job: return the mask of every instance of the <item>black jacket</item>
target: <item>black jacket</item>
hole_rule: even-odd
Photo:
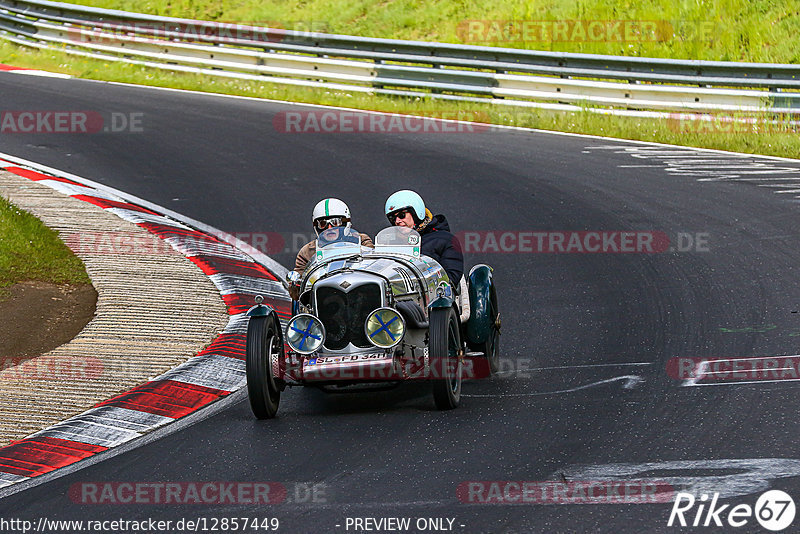
[[[460,243],[450,231],[449,225],[444,215],[439,214],[434,216],[428,224],[420,230],[421,240],[421,253],[432,258],[442,265],[455,289],[457,290],[464,270],[464,260]]]

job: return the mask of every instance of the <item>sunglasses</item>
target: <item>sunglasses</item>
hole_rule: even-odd
[[[410,213],[410,209],[403,209],[390,213],[388,216],[390,223],[394,223],[397,218],[403,219]]]
[[[314,221],[314,225],[317,229],[322,230],[326,229],[329,226],[334,227],[338,227],[344,224],[344,217],[329,217],[327,218],[321,218]]]

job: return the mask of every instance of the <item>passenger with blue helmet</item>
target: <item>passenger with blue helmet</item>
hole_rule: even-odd
[[[434,215],[427,209],[421,195],[408,189],[395,192],[385,202],[385,213],[392,225],[412,228],[419,232],[422,241],[421,246],[421,253],[434,259],[443,267],[451,283],[455,288],[459,288],[464,270],[464,260],[461,246],[456,237],[450,232],[450,228],[445,216],[440,214]]]

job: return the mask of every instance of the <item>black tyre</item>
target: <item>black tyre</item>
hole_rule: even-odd
[[[482,344],[482,350],[486,356],[491,374],[495,374],[499,371],[500,365],[499,347],[500,343],[500,332],[495,328],[493,328],[492,332],[486,342]]]
[[[458,320],[452,308],[431,310],[429,321],[429,354],[434,375],[432,391],[437,409],[444,410],[456,408],[460,402],[462,382],[462,362],[458,355],[461,347]]]
[[[273,316],[251,317],[248,322],[246,352],[246,374],[249,399],[252,411],[257,419],[270,419],[276,416],[280,400],[280,391],[275,382],[272,372],[271,362],[273,355],[280,354],[283,348],[279,328]]]
[[[500,365],[499,347],[500,343],[500,329],[499,312],[496,293],[496,289],[493,285],[491,289],[490,300],[492,319],[493,321],[492,330],[482,348],[485,355],[488,361],[491,374],[495,374],[499,371]]]

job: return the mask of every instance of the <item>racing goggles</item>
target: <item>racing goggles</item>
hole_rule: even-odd
[[[319,218],[314,221],[314,227],[318,230],[324,230],[329,227],[336,227],[343,226],[346,220],[346,218],[339,216],[329,217]]]
[[[404,209],[397,210],[393,212],[390,212],[387,216],[391,224],[394,225],[395,221],[398,217],[403,219],[411,212],[411,208],[402,208]]]

